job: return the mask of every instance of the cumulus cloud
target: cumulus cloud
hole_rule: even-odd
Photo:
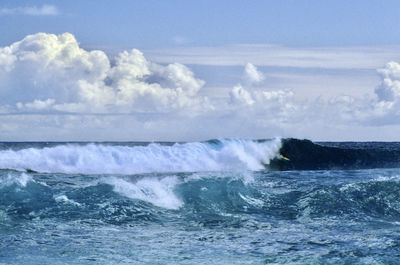
[[[258,70],[255,65],[251,64],[252,63],[248,63],[245,65],[244,74],[244,80],[251,84],[255,83],[259,83],[264,80],[264,75],[259,71]]]
[[[379,127],[399,128],[400,122],[400,63],[391,62],[377,72],[382,80],[376,89],[363,97],[356,97],[344,94],[326,99],[300,99],[293,88],[272,88],[263,73],[251,62],[245,65],[241,82],[216,96],[212,92],[204,93],[205,82],[195,76],[192,70],[183,64],[171,62],[163,64],[153,62],[137,49],[121,52],[112,58],[102,50],[84,50],[73,35],[68,33],[59,35],[38,33],[0,49],[0,138],[10,140],[18,134],[18,140],[63,140],[186,140],[228,137],[264,138],[278,135],[311,138],[327,135],[332,138],[347,132],[363,132],[364,128],[377,133]],[[87,138],[79,138],[83,129]],[[35,127],[35,132],[26,129]]]
[[[400,64],[394,61],[387,63],[385,67],[377,70],[381,78],[380,84],[375,89],[373,95],[365,95],[364,97],[358,98],[347,96],[342,96],[329,101],[330,105],[334,105],[338,112],[342,118],[342,120],[369,126],[384,126],[394,124],[400,124]]]
[[[400,99],[400,64],[395,62],[390,62],[385,66],[387,67],[377,70],[381,74],[382,80],[381,84],[374,90],[380,101],[386,101],[391,102],[396,101]]]
[[[400,124],[400,64],[394,61],[387,63],[385,67],[381,69],[378,69],[378,72],[381,76],[381,83],[375,90],[377,100],[373,101],[372,104],[371,117],[368,117],[371,123],[378,125],[393,124]]]
[[[112,61],[103,51],[98,50],[88,51],[81,48],[73,35],[68,33],[58,35],[39,33],[26,37],[22,40],[6,47],[0,48],[0,92],[3,96],[0,103],[15,106],[19,109],[28,109],[43,110],[51,108],[58,111],[71,112],[127,113],[134,112],[167,112],[181,110],[189,106],[192,110],[207,108],[207,99],[203,97],[196,97],[205,82],[196,78],[191,70],[182,64],[174,63],[164,66],[148,61],[140,50],[123,51]]]
[[[52,16],[59,15],[59,11],[57,7],[52,5],[44,5],[40,7],[33,6],[31,7],[26,7],[6,8],[1,8],[0,11],[0,15],[7,15],[20,14],[24,15],[41,16]]]
[[[266,133],[270,131],[274,131],[276,135],[284,135],[284,130],[282,128],[294,126],[300,120],[304,118],[303,114],[307,113],[307,109],[300,106],[304,103],[295,99],[293,91],[289,89],[273,89],[269,88],[267,83],[264,82],[264,77],[253,64],[249,63],[244,68],[244,84],[238,84],[233,87],[230,92],[228,115],[232,122],[231,124],[224,124],[224,126],[243,135],[251,133],[256,134]]]
[[[247,90],[242,87],[243,86],[239,84],[234,87],[233,88],[230,93],[230,97],[231,103],[236,104],[253,105],[255,101],[253,100],[251,95]]]
[[[232,88],[229,94],[230,98],[230,103],[234,105],[249,106],[267,111],[274,109],[274,111],[285,108],[290,105],[291,98],[295,95],[290,89],[280,90],[272,90],[267,88],[265,83],[263,83],[264,79],[264,75],[259,71],[256,66],[250,63],[247,63],[244,68],[243,77],[245,85],[238,84]],[[254,87],[255,84],[258,84],[258,86]]]
[[[378,70],[381,80],[380,84],[376,87],[374,94],[365,93],[363,97],[356,97],[344,94],[326,99],[321,98],[301,100],[297,98],[295,92],[290,89],[270,89],[267,84],[260,81],[257,86],[253,86],[249,81],[247,87],[240,84],[231,89],[230,96],[231,105],[244,106],[248,109],[236,112],[236,118],[242,116],[243,121],[250,116],[253,123],[257,124],[261,127],[266,127],[276,123],[282,128],[292,131],[298,131],[302,128],[309,128],[304,130],[310,134],[312,130],[322,133],[321,128],[332,130],[339,128],[370,127],[377,127],[395,125],[400,125],[400,64],[394,62],[390,62],[383,68]],[[304,127],[305,123],[315,128]],[[245,68],[245,74],[248,68],[249,63]],[[254,66],[253,70],[257,70]]]

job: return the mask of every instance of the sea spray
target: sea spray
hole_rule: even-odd
[[[180,182],[176,176],[168,176],[163,178],[149,177],[145,177],[137,180],[133,182],[122,178],[114,177],[103,178],[102,182],[113,186],[115,191],[129,198],[136,199],[148,202],[156,206],[161,207],[168,209],[177,209],[183,205],[183,202],[178,199],[174,192],[174,188]]]

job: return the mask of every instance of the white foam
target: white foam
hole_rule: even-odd
[[[26,187],[27,183],[33,180],[31,176],[25,173],[21,173],[23,174],[7,174],[7,177],[0,179],[1,186],[2,185],[7,186],[13,185],[11,184],[16,184],[23,187]]]
[[[395,174],[397,175],[385,176],[379,176],[375,179],[373,180],[378,182],[393,181],[400,181],[400,175]]]
[[[246,196],[245,196],[240,193],[239,192],[239,196],[246,202],[251,205],[258,207],[262,207],[264,204],[264,202],[262,200]]]
[[[268,164],[271,159],[276,156],[281,145],[280,139],[262,142],[258,142],[250,140],[230,139],[213,144],[205,142],[194,142],[167,146],[154,143],[144,146],[114,146],[97,144],[79,145],[69,144],[46,148],[30,148],[19,150],[0,150],[0,168],[4,168],[20,170],[31,169],[39,172],[56,173],[70,173],[103,174],[130,174],[160,172],[194,172],[213,171],[246,170],[259,170],[264,169],[264,164]]]
[[[173,190],[176,185],[179,184],[178,178],[175,176],[170,176],[159,179],[152,177],[148,177],[140,179],[135,182],[130,182],[124,179],[116,177],[112,177],[104,178],[103,182],[114,186],[114,191],[119,193],[124,196],[129,197],[127,198],[137,199],[148,202],[156,206],[169,209],[176,209],[180,208],[183,204],[175,194]]]
[[[0,222],[4,224],[4,223],[9,221],[11,220],[7,213],[5,212],[7,211],[1,210],[0,211]]]
[[[80,203],[74,201],[70,199],[65,195],[60,195],[58,196],[54,196],[54,200],[57,202],[62,203],[66,203],[71,204],[76,206],[80,206]]]

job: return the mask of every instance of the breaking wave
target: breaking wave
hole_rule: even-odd
[[[203,142],[173,144],[104,143],[100,144],[58,143],[6,143],[0,147],[0,228],[2,232],[0,245],[5,246],[0,254],[5,264],[43,263],[43,258],[59,255],[61,262],[86,263],[99,257],[98,263],[110,263],[110,256],[100,256],[104,253],[118,252],[135,258],[134,262],[147,263],[150,257],[158,257],[163,263],[188,263],[186,256],[170,251],[181,250],[181,246],[189,246],[186,253],[193,253],[193,249],[207,249],[199,254],[209,256],[209,250],[222,249],[204,263],[213,263],[217,255],[224,255],[233,249],[237,255],[220,264],[243,263],[309,263],[336,264],[345,256],[344,263],[359,264],[397,264],[399,254],[400,186],[400,168],[379,168],[356,170],[308,170],[313,169],[347,169],[377,167],[397,167],[400,156],[400,143],[369,144],[361,143],[315,143],[305,140],[291,139],[260,141],[226,139]],[[177,261],[168,259],[170,253],[184,257]],[[257,260],[248,260],[250,251],[257,254]],[[119,264],[125,258],[117,255],[114,263]],[[144,253],[142,257],[137,259],[137,253]],[[44,263],[55,263],[52,259]]]
[[[92,143],[83,145],[75,144],[62,144],[50,147],[38,148],[28,148],[17,150],[0,150],[0,168],[5,169],[24,170],[48,173],[72,173],[95,174],[130,174],[149,173],[219,171],[242,170],[263,170],[269,161],[278,154],[281,144],[281,140],[277,139],[262,141],[258,141],[238,139],[228,139],[224,140],[213,140],[205,142],[176,143],[172,145],[165,145],[158,143],[151,143],[146,146],[133,146],[98,144]]]

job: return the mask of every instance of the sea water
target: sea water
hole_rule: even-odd
[[[269,167],[270,161],[281,158],[282,139],[257,141],[233,139],[188,143],[0,143],[0,264],[400,264],[400,169],[395,166],[342,170],[336,166],[328,169],[277,171]],[[320,145],[368,151],[374,149],[400,153],[400,144],[394,143],[320,143]]]

